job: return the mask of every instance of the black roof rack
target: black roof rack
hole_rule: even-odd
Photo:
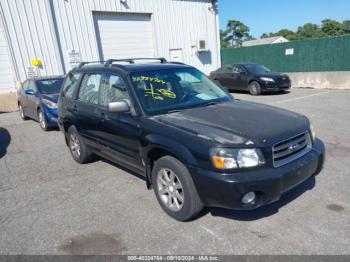
[[[106,62],[104,61],[91,61],[89,62],[84,62],[78,63],[80,64],[76,67],[79,69],[80,69],[85,65],[95,63],[100,63],[101,64]]]
[[[109,66],[113,64],[115,62],[126,62],[134,65],[135,61],[144,60],[157,60],[161,62],[159,63],[165,63],[168,61],[164,58],[131,58],[129,59],[110,59],[105,62],[105,66]]]

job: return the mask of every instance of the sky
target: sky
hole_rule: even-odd
[[[320,24],[322,20],[328,18],[340,21],[346,20],[350,20],[350,0],[219,0],[219,10],[220,28],[224,29],[229,19],[239,20],[249,26],[253,37],[259,37],[264,33],[275,32],[285,28],[295,31],[299,26],[309,22],[317,24]]]

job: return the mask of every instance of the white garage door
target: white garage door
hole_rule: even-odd
[[[14,87],[15,84],[12,75],[11,65],[10,61],[10,57],[8,53],[7,41],[6,41],[4,33],[1,24],[0,27],[0,92]]]
[[[100,55],[101,59],[104,60],[111,59],[143,57],[154,57],[155,55],[153,39],[153,33],[152,24],[150,19],[150,15],[133,15],[135,14],[121,15],[109,14],[107,15],[95,15],[95,25],[96,29]]]

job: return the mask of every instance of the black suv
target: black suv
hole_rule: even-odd
[[[292,84],[290,79],[288,75],[276,72],[272,72],[264,66],[259,64],[229,64],[223,66],[217,70],[212,72],[209,77],[213,80],[226,88],[231,91],[237,90],[244,91],[249,91],[253,95],[259,95],[263,92],[271,92],[286,91],[290,89]]]
[[[59,125],[64,134],[72,155],[78,163],[91,162],[93,155],[98,155],[122,166],[128,170],[144,175],[148,188],[153,188],[156,196],[161,206],[168,215],[182,222],[197,216],[204,206],[211,206],[244,210],[253,209],[278,200],[282,194],[299,184],[322,169],[325,149],[323,144],[315,135],[308,119],[304,116],[285,110],[264,105],[236,100],[206,77],[203,73],[190,66],[178,63],[169,63],[164,59],[154,60],[160,62],[135,63],[136,59],[112,60],[99,64],[81,64],[67,74],[59,100]]]

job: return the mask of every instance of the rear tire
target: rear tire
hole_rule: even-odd
[[[156,161],[152,170],[152,183],[156,197],[163,210],[171,217],[179,221],[187,221],[194,218],[199,215],[203,208],[203,205],[200,199],[190,174],[186,166],[177,159],[171,156],[165,156]]]
[[[81,164],[83,164],[91,162],[93,158],[93,154],[92,154],[83,140],[74,126],[73,126],[68,129],[68,131],[67,135],[68,145],[72,156],[75,161]]]
[[[256,81],[252,81],[249,85],[249,91],[251,95],[257,96],[261,94],[261,88],[260,84]]]
[[[30,119],[26,116],[25,115],[23,109],[20,103],[18,106],[21,119],[24,120],[24,121]]]

